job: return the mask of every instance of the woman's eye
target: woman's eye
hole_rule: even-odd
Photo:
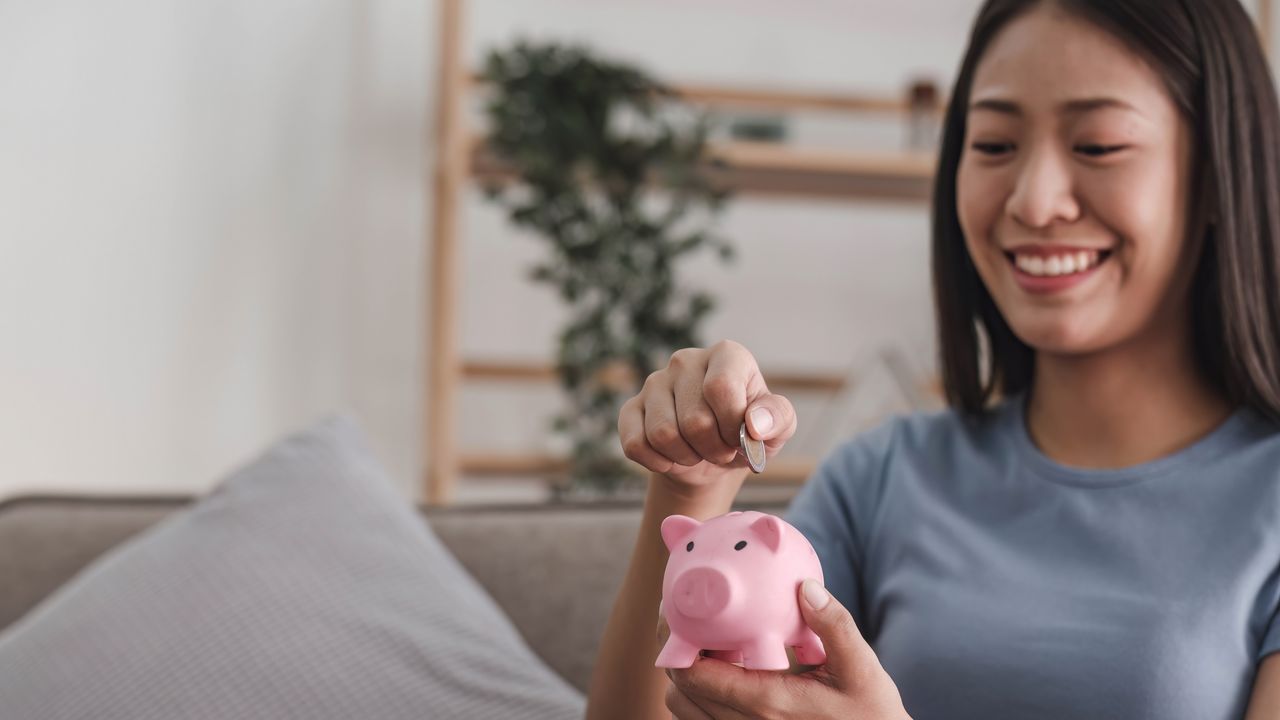
[[[971,145],[973,149],[983,154],[992,156],[1001,154],[1012,148],[1012,144],[1008,143],[998,143],[976,142]]]
[[[1112,146],[1096,145],[1080,145],[1075,148],[1076,151],[1090,157],[1100,157],[1123,149],[1127,146],[1119,145]]]

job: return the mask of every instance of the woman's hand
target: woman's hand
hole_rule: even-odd
[[[796,417],[791,402],[782,396],[770,393],[753,356],[741,344],[723,340],[709,349],[687,348],[672,354],[668,366],[649,375],[640,392],[621,406],[617,429],[625,457],[669,479],[675,489],[686,492],[703,490],[732,473],[740,473],[749,466],[739,451],[739,429],[745,419],[750,436],[765,442],[767,458],[773,456],[796,431]]]
[[[909,720],[896,686],[881,666],[871,647],[866,643],[849,612],[815,581],[806,581],[802,587],[800,605],[806,621],[823,642],[828,659],[824,665],[795,674],[745,669],[734,664],[707,657],[699,657],[690,668],[666,671],[673,682],[666,695],[666,705],[677,720],[740,720],[760,718],[858,718],[862,720]],[[814,605],[805,598],[814,596]]]

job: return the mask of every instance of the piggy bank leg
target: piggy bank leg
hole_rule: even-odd
[[[701,649],[685,641],[676,634],[672,633],[657,658],[654,667],[667,668],[690,668],[699,654]]]
[[[803,665],[820,665],[826,663],[826,653],[821,639],[811,630],[806,628],[800,643],[795,646],[796,662]]]
[[[751,644],[744,647],[742,652],[744,668],[748,669],[771,670],[786,670],[791,666],[782,637],[774,635],[765,635],[757,638]]]

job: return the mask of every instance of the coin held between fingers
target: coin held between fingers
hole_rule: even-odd
[[[740,450],[747,460],[749,466],[754,473],[761,473],[765,468],[766,460],[765,443],[761,440],[757,440],[750,437],[747,431],[747,426],[744,421],[740,428],[739,436],[740,442]]]

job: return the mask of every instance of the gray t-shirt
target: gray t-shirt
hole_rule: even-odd
[[[786,518],[810,539],[822,561],[827,587],[853,614],[915,720],[1017,718],[1210,720],[1242,717],[1260,658],[1280,648],[1280,624],[1274,621],[1280,595],[1280,433],[1256,413],[1242,408],[1204,438],[1166,457],[1123,469],[1087,470],[1060,465],[1037,450],[1024,427],[1022,395],[1003,403],[989,422],[974,425],[953,411],[896,416],[845,443],[828,457],[793,502]]]

